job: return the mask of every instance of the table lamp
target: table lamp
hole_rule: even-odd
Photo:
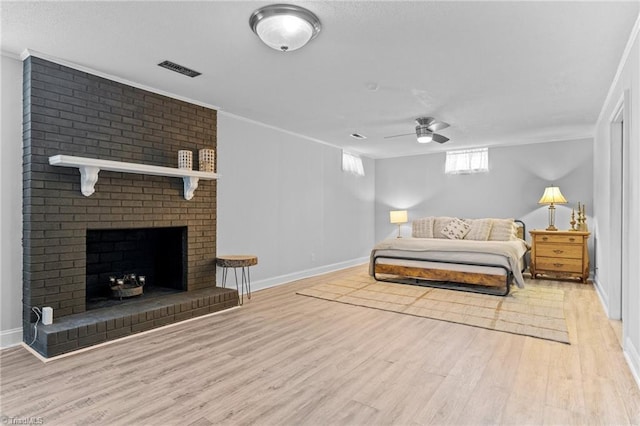
[[[401,224],[408,222],[408,218],[406,209],[402,211],[390,211],[390,223],[399,225],[398,226],[398,233],[397,238],[401,238]]]
[[[554,226],[555,220],[555,204],[566,204],[567,201],[562,194],[558,186],[551,186],[546,188],[541,198],[538,202],[538,204],[549,204],[549,227],[546,228],[547,231],[557,231],[558,229]]]

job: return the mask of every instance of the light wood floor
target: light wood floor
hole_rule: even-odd
[[[0,415],[18,419],[41,418],[45,425],[98,424],[208,425],[212,424],[319,425],[346,424],[354,425],[481,424],[539,425],[550,424],[640,424],[640,392],[627,367],[617,339],[591,285],[548,281],[544,284],[566,289],[566,309],[571,345],[298,296],[295,291],[331,277],[367,273],[363,266],[258,292],[240,309],[178,325],[44,364],[19,346],[1,352]]]

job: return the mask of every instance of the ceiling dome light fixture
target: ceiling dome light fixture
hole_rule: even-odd
[[[284,52],[293,51],[302,47],[318,35],[321,29],[321,25],[317,16],[310,11],[299,6],[282,4],[274,4],[256,10],[251,16],[249,20],[250,27],[257,36],[268,46],[276,50]]]
[[[417,125],[416,128],[417,141],[420,143],[428,143],[432,142],[433,138],[433,132],[428,129],[426,125]]]

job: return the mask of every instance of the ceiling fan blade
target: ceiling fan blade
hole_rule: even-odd
[[[436,142],[441,144],[446,142],[450,140],[450,139],[439,134],[433,134],[433,138],[432,140]]]
[[[444,129],[450,126],[448,123],[443,122],[439,121],[434,121],[436,122],[433,122],[427,126],[428,129],[433,132]]]
[[[412,135],[416,136],[414,135],[417,133],[413,132],[411,133],[404,134],[389,136],[385,136],[384,139],[386,139],[398,137]]]

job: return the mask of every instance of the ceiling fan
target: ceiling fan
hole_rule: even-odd
[[[428,143],[434,141],[441,144],[449,141],[449,138],[435,133],[437,131],[449,127],[449,124],[441,121],[437,121],[434,117],[423,117],[415,119],[417,125],[415,128],[415,133],[418,143]],[[384,137],[386,139],[415,134],[414,133],[409,133],[407,134],[396,135]]]

